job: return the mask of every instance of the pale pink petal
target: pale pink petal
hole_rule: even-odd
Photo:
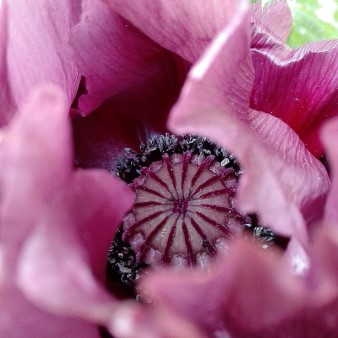
[[[180,316],[169,311],[164,307],[161,308],[157,307],[155,308],[143,306],[134,302],[124,302],[126,303],[121,303],[111,320],[109,327],[111,333],[120,338],[132,338],[136,337],[141,338],[184,338],[188,337],[201,338],[205,338],[205,335],[195,326]]]
[[[0,229],[1,233],[0,282],[0,336],[19,337],[22,332],[28,337],[62,336],[77,337],[98,337],[98,323],[106,324],[110,321],[116,302],[104,289],[106,258],[107,250],[122,217],[131,204],[132,196],[126,185],[104,172],[79,171],[72,173],[70,125],[65,97],[59,88],[48,85],[34,91],[3,133],[0,145]],[[71,319],[75,317],[93,321],[93,325],[81,319]],[[22,291],[17,290],[18,282]],[[37,309],[37,305],[41,306],[42,310]]]
[[[279,261],[279,254],[271,257],[250,246],[243,241],[232,245],[227,256],[208,271],[189,271],[181,272],[169,271],[162,274],[153,274],[142,281],[141,290],[145,290],[145,298],[148,293],[156,306],[162,306],[187,319],[202,329],[207,336],[227,335],[239,337],[250,336],[262,336],[266,337],[273,332],[280,332],[283,337],[283,326],[304,308],[304,292],[299,281],[287,271]]]
[[[338,259],[338,225],[337,220],[334,224],[331,219],[331,222],[323,222],[315,234],[313,247],[310,253],[311,267],[308,279],[312,288],[317,287],[320,293],[319,302],[326,305],[332,303],[336,303],[336,311],[338,311],[338,277],[337,273]]]
[[[260,53],[265,53],[268,55],[291,52],[291,48],[286,45],[285,42],[287,35],[291,26],[291,20],[284,20],[284,15],[282,20],[276,18],[279,17],[278,7],[283,6],[284,14],[287,18],[290,15],[289,10],[284,0],[281,2],[277,0],[265,5],[263,10],[259,7],[261,6],[258,2],[253,5],[254,12],[251,16],[252,29],[251,48],[254,55],[256,50]],[[277,11],[273,10],[272,16],[270,16],[269,6],[273,6],[273,9],[277,9]],[[282,36],[277,35],[279,32]],[[276,31],[273,31],[275,27]]]
[[[137,1],[127,0],[104,0],[113,9],[132,23],[144,33],[155,41],[160,45],[176,53],[189,62],[194,63],[211,40],[231,19],[239,9],[237,1],[221,0],[208,1],[202,0],[186,1],[170,0],[172,1],[160,0],[156,1],[148,0],[141,0]]]
[[[248,98],[250,94],[252,74],[247,60],[249,53],[248,45],[247,16],[245,11],[233,18],[233,24],[219,34],[200,61],[195,65],[184,88],[180,99],[172,112],[169,125],[175,133],[197,133],[208,137],[236,154],[245,172],[241,179],[238,197],[239,207],[248,212],[258,212],[262,223],[273,228],[278,232],[286,235],[297,234],[303,241],[306,237],[303,218],[299,210],[300,208],[307,220],[312,221],[321,216],[323,205],[329,184],[328,176],[323,166],[310,154],[294,132],[281,121],[268,114],[248,110]]]
[[[318,132],[323,121],[330,117],[338,114],[338,40],[312,43],[293,50],[286,48],[276,51],[273,45],[265,49],[256,48],[251,52],[255,69],[255,79],[251,102],[251,108],[270,113],[286,122],[300,137],[312,153],[318,156],[322,154],[322,146],[319,139]]]
[[[18,281],[21,288],[29,299],[52,312],[80,317],[100,323],[105,323],[110,317],[115,305],[114,299],[105,291],[104,287],[106,264],[106,257],[108,249],[122,218],[131,205],[132,201],[132,195],[126,185],[106,173],[97,171],[78,171],[68,185],[65,190],[56,195],[38,221],[35,229],[27,240],[22,253],[19,266]]]
[[[154,101],[162,101],[162,105],[166,105],[168,100],[172,104],[177,95],[178,88],[182,80],[180,76],[185,76],[185,71],[180,70],[182,61],[161,47],[144,35],[130,23],[111,10],[108,6],[99,0],[83,2],[83,12],[79,24],[73,29],[70,42],[73,52],[73,56],[77,66],[82,74],[85,90],[79,97],[75,107],[84,115],[92,111],[110,97],[125,95],[130,95],[126,101],[133,100],[135,93],[140,92],[146,99]],[[161,111],[153,112],[149,118],[141,109],[136,112],[137,116],[155,120],[162,112],[162,107]]]
[[[62,336],[73,337],[99,337],[98,327],[82,320],[63,316],[53,315],[40,309],[26,298],[17,288],[16,283],[17,266],[23,242],[28,238],[37,224],[38,218],[48,207],[59,189],[68,187],[67,183],[70,179],[71,167],[71,151],[70,132],[66,102],[64,95],[59,89],[53,86],[46,86],[38,89],[30,95],[27,101],[4,132],[0,147],[0,198],[1,202],[0,215],[1,246],[0,309],[0,336],[7,337],[58,337]],[[35,280],[47,276],[43,274]],[[79,214],[83,214],[83,210],[79,210]],[[61,211],[56,218],[62,215]]]
[[[21,105],[30,89],[34,86],[41,83],[52,83],[58,85],[64,90],[67,95],[67,105],[70,105],[76,94],[79,81],[79,75],[71,57],[68,42],[70,31],[79,18],[81,2],[77,0],[73,1],[59,0],[61,1],[45,0],[19,0],[17,1],[8,1],[8,24],[7,47],[7,75],[10,91],[13,101],[17,105]]]
[[[251,9],[253,17],[253,21],[254,25],[263,25],[266,30],[266,33],[272,34],[283,42],[287,42],[286,41],[291,31],[292,25],[292,21],[291,12],[289,8],[286,0],[272,0],[267,3],[264,1],[258,1],[251,5]]]
[[[307,223],[310,224],[320,219],[323,214],[323,209],[330,184],[329,178],[326,170],[322,164],[315,158],[311,154],[296,134],[285,123],[271,115],[262,112],[250,111],[250,127],[254,130],[256,134],[250,142],[257,148],[251,151],[261,158],[265,164],[260,162],[256,170],[253,166],[254,157],[247,152],[243,158],[244,162],[248,161],[247,180],[241,184],[244,191],[240,192],[239,198],[245,204],[248,199],[254,199],[253,194],[251,197],[245,196],[244,190],[251,189],[244,184],[255,186],[260,181],[262,187],[266,187],[265,193],[257,185],[256,197],[261,197],[263,201],[268,202],[269,207],[265,206],[265,212],[263,204],[259,207],[262,213],[270,213],[266,209],[273,208],[273,202],[277,207],[279,201],[284,207],[278,211],[278,206],[275,210],[275,217],[271,214],[268,218],[271,220],[267,224],[279,223],[278,221],[274,222],[273,219],[279,217],[284,218],[284,215],[289,214],[289,223],[300,225],[297,214],[299,208]],[[289,227],[281,222],[279,232]],[[247,202],[253,207],[257,202]],[[271,187],[274,183],[277,184],[275,189]],[[293,217],[294,222],[290,221]],[[257,171],[262,170],[260,174]],[[288,223],[287,219],[283,220]],[[280,212],[283,208],[284,212]]]
[[[312,263],[310,260],[309,254],[307,250],[310,246],[304,246],[296,237],[292,237],[289,242],[283,256],[283,260],[290,270],[294,274],[301,277],[305,277],[309,272],[312,267]]]
[[[162,274],[151,274],[144,279],[140,287],[144,294],[145,299],[149,298],[156,308],[165,308],[198,326],[209,337],[221,336],[250,337],[335,337],[338,329],[337,323],[338,317],[337,260],[338,237],[336,232],[334,237],[321,236],[321,240],[316,239],[314,245],[310,247],[312,262],[312,268],[303,276],[295,275],[276,252],[270,256],[245,242],[233,243],[226,257],[215,265],[208,271],[168,271]]]
[[[76,319],[68,317],[54,315],[47,312],[43,311],[31,303],[24,297],[20,291],[13,287],[8,286],[0,288],[0,337],[23,338],[58,338],[62,337],[77,338],[100,338],[99,331],[97,326],[80,319]]]
[[[64,184],[70,174],[71,164],[71,149],[70,128],[67,119],[68,111],[65,97],[59,89],[53,86],[46,86],[35,91],[28,99],[7,130],[0,145],[0,179],[1,195],[0,218],[2,237],[8,246],[13,241],[20,241],[24,239],[27,233],[34,224],[37,211],[50,199],[55,189]]]

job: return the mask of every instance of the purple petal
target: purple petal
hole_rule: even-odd
[[[285,49],[277,52],[272,48],[260,50],[259,48],[253,50],[252,55],[256,74],[251,101],[251,105],[254,109],[270,113],[286,122],[300,137],[313,154],[318,155],[322,154],[322,147],[318,135],[318,131],[323,121],[329,117],[337,114],[338,96],[338,40],[308,44],[296,50]]]
[[[212,1],[196,0],[192,2],[188,2],[175,0],[168,1],[162,0],[157,1],[145,0],[136,1],[128,0],[105,0],[114,10],[132,23],[148,36],[162,46],[176,53],[189,62],[194,63],[217,32],[229,22],[238,9],[237,1],[226,1],[218,0]]]
[[[324,143],[329,159],[331,175],[331,187],[330,191],[326,205],[325,216],[325,220],[329,225],[333,225],[337,228],[338,220],[338,210],[337,206],[338,200],[338,150],[337,146],[338,140],[338,117],[328,122],[327,122],[323,128],[322,133],[322,139]]]
[[[258,212],[263,223],[286,235],[297,234],[303,241],[306,237],[303,218],[299,211],[300,208],[308,221],[313,221],[321,216],[326,195],[329,185],[329,179],[323,166],[310,154],[294,132],[281,121],[265,113],[252,111],[248,113],[247,99],[250,94],[250,80],[252,75],[249,65],[249,40],[247,12],[243,11],[234,18],[232,24],[218,36],[202,58],[193,68],[180,98],[172,113],[169,125],[176,133],[197,133],[208,137],[236,154],[245,172],[240,182],[240,189],[238,197],[239,207],[248,212]]]
[[[7,19],[8,9],[6,3],[2,2],[0,5],[0,108],[0,126],[7,125],[10,120],[14,114],[14,111],[11,100],[8,86],[7,71],[6,53],[7,37]]]
[[[70,34],[70,30],[78,19],[80,11],[80,1],[69,1],[63,0],[55,2],[48,0],[20,0],[16,1],[8,1],[8,23],[7,46],[7,78],[9,85],[10,93],[14,103],[19,106],[26,97],[29,90],[34,86],[40,83],[52,83],[58,85],[63,88],[67,95],[67,104],[70,105],[75,96],[79,82],[79,75],[71,57],[68,45],[68,39]]]
[[[181,98],[189,97],[192,84],[201,87],[205,90],[204,96],[215,105],[221,105],[228,111],[234,114],[239,114],[244,120],[246,114],[250,92],[252,87],[253,71],[249,51],[249,37],[250,31],[248,17],[248,7],[246,1],[241,1],[238,6],[236,13],[232,20],[217,36],[198,62],[191,71],[188,81],[181,94]],[[180,118],[189,119],[190,116],[184,116]],[[179,115],[174,109],[173,115]]]
[[[132,118],[125,112],[120,110],[119,106],[115,109],[116,105],[111,105],[108,101],[87,117],[77,117],[73,119],[73,124],[75,148],[75,159],[77,165],[83,168],[102,168],[112,172],[115,168],[116,161],[121,155],[125,148],[129,148],[138,150],[140,143],[146,139],[145,132],[145,128],[141,122],[136,118]]]

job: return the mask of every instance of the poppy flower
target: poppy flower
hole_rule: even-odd
[[[4,296],[2,329],[5,335],[24,333],[33,336],[59,336],[67,332],[68,336],[99,336],[98,325],[106,326],[114,336],[168,336],[172,337],[201,336],[219,329],[242,333],[241,322],[234,317],[233,325],[215,326],[213,320],[204,322],[197,314],[194,318],[187,316],[181,303],[172,299],[171,276],[168,280],[167,297],[163,302],[155,276],[142,284],[145,291],[152,290],[160,306],[143,306],[134,302],[120,302],[103,287],[107,248],[133,198],[127,187],[107,173],[87,170],[92,166],[114,171],[122,150],[127,147],[137,149],[137,143],[147,137],[169,129],[177,134],[192,133],[203,135],[236,154],[245,171],[240,180],[237,197],[240,210],[258,213],[261,221],[281,234],[292,237],[288,252],[295,265],[309,242],[308,228],[321,218],[330,183],[324,167],[314,156],[321,152],[317,129],[322,119],[335,114],[336,78],[333,71],[328,77],[327,69],[336,69],[336,42],[313,44],[293,51],[284,46],[291,17],[284,1],[271,4],[269,16],[259,7],[252,7],[251,14],[246,1],[181,2],[121,1],[116,0],[72,2],[40,0],[2,4],[1,11],[1,53],[1,124],[7,125],[1,145],[2,167],[1,171],[2,227],[4,231],[1,252],[1,291]],[[274,282],[284,269],[264,259],[256,278],[266,277]],[[234,266],[251,252],[245,245],[239,243],[225,260],[232,256]],[[67,111],[73,116],[73,125],[76,166],[86,170],[72,168],[71,147]],[[287,88],[297,93],[296,101],[286,105],[291,96],[282,97]],[[304,294],[296,290],[298,309],[302,309]],[[275,18],[279,12],[287,19],[275,26]],[[289,87],[280,87],[277,80],[284,75]],[[298,124],[297,113],[302,115],[306,128]],[[39,86],[42,82],[51,82],[59,87]],[[251,277],[258,268],[255,264],[247,273]],[[191,277],[184,274],[183,289]],[[318,77],[321,91],[314,92]],[[174,205],[177,210],[184,210],[186,205]],[[37,93],[29,94],[38,83]],[[192,288],[192,299],[199,299]],[[273,322],[264,318],[265,327]],[[276,318],[284,318],[276,309]],[[209,302],[218,309],[219,302]],[[253,307],[259,306],[252,297]],[[196,279],[204,278],[201,271]],[[320,294],[315,301],[323,301]],[[290,107],[290,116],[284,112]]]

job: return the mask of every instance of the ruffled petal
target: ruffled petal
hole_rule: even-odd
[[[169,125],[175,133],[197,133],[208,137],[236,154],[245,171],[240,182],[238,197],[238,206],[247,212],[258,212],[261,222],[273,228],[278,232],[288,236],[295,234],[302,240],[307,239],[300,208],[307,221],[314,221],[321,216],[329,183],[327,174],[323,166],[310,154],[294,132],[281,121],[268,114],[248,110],[248,100],[251,87],[250,79],[252,75],[249,65],[249,39],[247,13],[245,11],[233,19],[233,23],[218,36],[202,58],[193,68],[181,96],[170,117]]]
[[[291,31],[292,25],[292,21],[291,12],[288,5],[286,0],[273,0],[266,3],[262,4],[262,1],[258,1],[251,5],[252,16],[253,16],[252,20],[255,25],[263,25],[268,33],[273,35],[283,42],[285,43]]]
[[[266,113],[250,111],[250,126],[256,133],[251,140],[251,145],[255,146],[255,150],[251,149],[267,166],[263,170],[264,164],[260,162],[256,169],[252,165],[255,160],[253,156],[247,152],[244,157],[243,164],[251,157],[251,162],[248,166],[246,180],[242,184],[242,190],[239,194],[239,202],[245,204],[249,199],[253,200],[255,194],[247,197],[245,190],[250,191],[249,185],[253,186],[260,181],[261,188],[257,184],[256,197],[268,204],[259,206],[260,211],[267,214],[276,207],[274,217],[272,212],[268,217],[267,224],[279,224],[277,231],[288,228],[292,233],[292,225],[288,226],[287,224],[292,224],[300,230],[302,222],[298,214],[300,210],[308,225],[317,221],[322,217],[330,182],[326,169],[317,159],[313,157],[299,138],[287,125],[280,120]],[[277,221],[277,217],[283,219],[285,223]],[[249,202],[255,209],[258,204]],[[271,203],[267,201],[270,195]]]
[[[79,81],[79,75],[71,57],[68,42],[70,31],[79,18],[81,2],[61,0],[56,2],[48,0],[20,0],[16,1],[8,1],[8,25],[7,48],[7,75],[11,97],[12,97],[14,104],[19,105],[24,101],[30,89],[34,86],[41,83],[52,83],[58,85],[64,90],[67,95],[67,105],[70,106],[76,94]]]
[[[128,96],[126,103],[139,93],[144,96],[144,100],[149,100],[149,105],[161,100],[163,107],[176,98],[182,75],[185,76],[185,71],[180,70],[180,62],[177,57],[162,48],[143,34],[99,0],[83,2],[83,12],[79,24],[73,29],[70,42],[72,47],[74,59],[84,79],[85,91],[79,97],[75,108],[79,110],[83,116],[94,110],[108,98],[121,95]],[[148,119],[155,121],[165,108],[160,107],[160,111],[153,112]],[[139,108],[135,115],[147,119],[146,114]]]
[[[140,290],[146,290],[145,294],[149,293],[154,303],[158,306],[162,306],[189,320],[203,330],[207,336],[227,335],[234,336],[250,336],[254,335],[267,337],[274,332],[283,332],[282,326],[302,310],[304,303],[304,294],[299,281],[287,272],[286,267],[278,263],[279,257],[277,253],[272,257],[266,255],[244,242],[233,243],[227,256],[208,271],[178,272],[170,271],[162,274],[153,274],[143,280]]]
[[[145,0],[136,1],[128,0],[104,0],[118,13],[131,22],[144,33],[160,45],[179,55],[190,63],[194,63],[198,58],[214,36],[228,23],[238,10],[238,5],[237,1],[228,1],[218,0],[212,1],[196,0],[192,2],[180,1],[174,0],[170,1],[162,0],[157,1]]]
[[[300,337],[317,336],[334,337],[337,332],[338,294],[336,273],[337,269],[337,259],[331,255],[337,252],[337,232],[334,241],[317,241],[311,248],[313,258],[321,251],[317,260],[312,260],[312,264],[321,269],[316,269],[317,276],[308,273],[304,276],[300,277],[295,276],[276,251],[272,257],[243,241],[231,244],[228,254],[207,272],[203,271],[168,271],[162,274],[151,274],[143,280],[140,288],[152,301],[156,307],[165,308],[186,319],[200,328],[206,336],[263,337]],[[323,249],[322,244],[327,244]]]
[[[255,69],[255,79],[251,101],[251,107],[257,110],[267,112],[281,119],[295,131],[314,155],[319,156],[323,151],[318,132],[323,121],[330,117],[338,114],[338,41],[318,42],[306,45],[293,51],[287,48],[277,50],[272,44],[270,49],[255,48],[252,52],[252,56]]]

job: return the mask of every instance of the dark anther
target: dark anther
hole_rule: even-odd
[[[166,134],[164,135],[157,135],[150,138],[145,144],[141,144],[139,154],[127,148],[124,155],[119,160],[116,166],[116,175],[128,183],[131,183],[135,178],[139,176],[141,167],[149,167],[151,163],[162,159],[162,155],[166,154],[170,155],[175,154],[182,154],[188,151],[195,155],[207,156],[212,155],[224,168],[234,168],[238,177],[241,173],[241,169],[234,154],[229,153],[221,147],[210,141],[206,138],[193,135],[184,135],[179,138],[173,135]]]
[[[117,233],[113,242],[108,252],[107,265],[106,274],[107,272],[108,287],[116,292],[121,298],[130,297],[135,297],[134,283],[140,276],[141,270],[147,267],[147,265],[142,263],[136,263],[135,254],[130,245],[122,240],[121,228]]]

